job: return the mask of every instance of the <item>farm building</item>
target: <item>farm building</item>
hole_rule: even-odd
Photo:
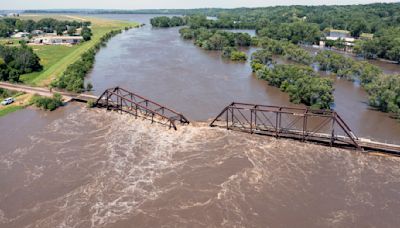
[[[26,37],[30,35],[30,33],[24,32],[19,32],[17,33],[16,33],[10,37],[14,38],[22,38]]]
[[[71,45],[78,44],[83,41],[83,37],[79,36],[43,36],[41,37],[37,37],[33,39],[33,43],[37,44],[56,45]]]

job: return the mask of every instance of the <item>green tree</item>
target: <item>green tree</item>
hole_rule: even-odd
[[[70,26],[67,31],[68,35],[72,36],[75,35],[76,31],[76,27],[72,26]]]

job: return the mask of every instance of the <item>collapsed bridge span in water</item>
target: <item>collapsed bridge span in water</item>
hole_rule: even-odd
[[[365,150],[380,151],[400,155],[400,146],[396,145],[377,142],[357,137],[339,114],[332,110],[314,110],[306,108],[295,108],[275,106],[239,103],[234,102],[229,105],[214,119],[210,125],[212,127],[225,127],[229,130],[236,130],[251,133],[294,139],[325,144],[332,146],[348,148],[355,148],[361,150]]]
[[[146,119],[150,119],[153,122],[159,123],[168,126],[173,129],[177,130],[176,123],[174,122],[179,121],[180,124],[187,124],[191,123],[181,114],[173,110],[168,108],[148,99],[124,89],[119,87],[115,87],[106,90],[96,101],[95,106],[100,107],[104,107],[108,110],[113,110],[128,113],[136,117],[142,117]]]

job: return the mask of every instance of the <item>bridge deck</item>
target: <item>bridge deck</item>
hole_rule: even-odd
[[[34,87],[25,85],[8,83],[4,82],[0,82],[0,88],[6,89],[14,91],[28,93],[33,94],[37,94],[43,96],[50,97],[57,93],[61,94],[65,102],[68,102],[74,100],[85,102],[87,102],[91,100],[95,101],[98,97],[93,95],[67,92],[62,91],[58,91],[54,89],[51,90],[47,88],[39,87]]]
[[[239,103],[232,103],[223,110],[212,122],[209,126],[213,126],[225,127],[232,130],[237,130],[250,133],[290,138],[306,141],[328,144],[332,146],[349,147],[371,151],[382,151],[398,155],[400,155],[400,145],[383,143],[357,137],[351,130],[338,113],[330,110],[312,110],[301,108],[295,108]],[[96,105],[119,111],[128,113],[137,117],[139,116],[171,127],[177,130],[175,122],[179,122],[183,124],[188,124],[189,122],[183,115],[172,110],[157,103],[118,87],[106,90],[100,98],[96,96],[87,94],[81,94],[51,90],[47,88],[35,87],[12,83],[0,82],[0,88],[51,97],[55,93],[60,93],[66,102],[75,100],[86,102],[90,100],[96,101]]]
[[[329,110],[312,110],[300,108],[295,108],[237,103],[232,103],[225,108],[210,124],[211,127],[223,127],[230,130],[235,130],[255,134],[259,134],[319,143],[338,147],[353,148],[368,151],[379,151],[393,154],[400,155],[400,145],[389,144],[377,142],[357,137],[343,120],[337,112]]]

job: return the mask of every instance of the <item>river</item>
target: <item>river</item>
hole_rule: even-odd
[[[293,141],[246,134],[208,127],[206,122],[196,122],[188,126],[182,126],[176,131],[128,116],[97,109],[88,109],[80,104],[70,104],[53,112],[44,112],[31,107],[0,118],[0,227],[74,227],[78,228],[99,227],[114,228],[139,227],[397,227],[400,222],[400,159],[396,157],[377,156]],[[95,67],[88,80],[94,84],[96,95],[108,87],[120,85],[168,105],[184,113],[192,120],[208,120],[233,100],[271,104],[292,105],[285,94],[257,79],[251,74],[248,64],[232,63],[221,60],[217,52],[206,52],[179,38],[176,29],[154,29],[146,27],[118,35],[97,55]],[[337,80],[335,96],[344,102],[346,94],[351,96],[348,106],[342,108],[346,121],[355,121],[346,109],[364,107],[365,94],[359,88],[344,80]],[[379,128],[370,121],[370,110],[365,109],[356,129],[370,129],[371,135]],[[151,16],[129,15],[111,15],[107,17],[123,18],[144,22]],[[381,120],[391,120],[381,113]],[[392,140],[399,136],[394,133]]]
[[[188,41],[181,39],[178,32],[179,28],[155,29],[148,26],[140,29],[128,31],[112,39],[97,55],[95,66],[88,79],[94,86],[96,96],[100,95],[105,89],[115,86],[120,86],[138,93],[173,108],[182,113],[192,120],[206,121],[214,117],[227,105],[233,101],[240,102],[287,106],[294,106],[289,100],[289,96],[276,88],[268,85],[265,81],[259,80],[252,74],[249,63],[234,63],[222,59],[219,52],[202,50]],[[335,108],[358,136],[391,143],[400,143],[400,123],[387,114],[373,110],[367,105],[368,97],[366,92],[354,83],[333,77],[335,84]],[[100,16],[116,19],[134,20],[148,24],[148,20],[155,15],[102,15]],[[381,62],[379,66],[391,72],[400,72],[400,66]],[[247,50],[248,54],[252,53],[255,49],[251,48]]]

